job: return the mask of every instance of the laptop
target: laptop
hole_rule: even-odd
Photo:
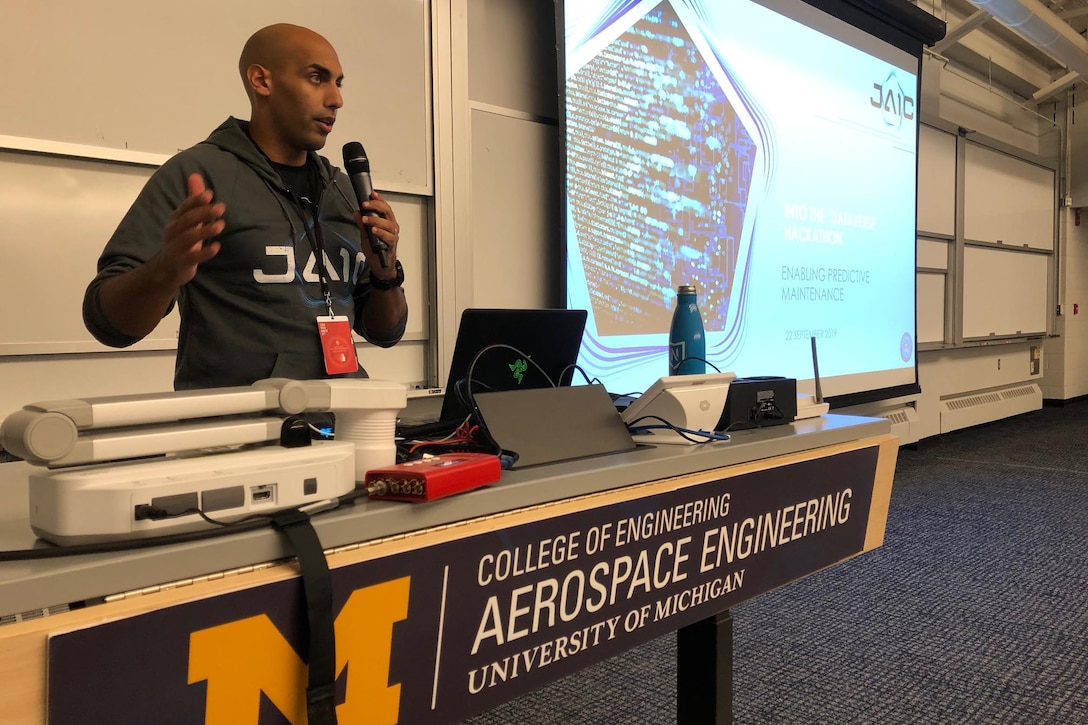
[[[570,385],[587,318],[586,310],[543,309],[469,308],[463,311],[459,324],[441,409],[438,417],[403,418],[397,432],[402,436],[424,437],[453,431],[471,412],[464,400],[471,376],[472,393],[551,387],[555,385]]]

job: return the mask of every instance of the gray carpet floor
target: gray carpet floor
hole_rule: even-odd
[[[900,450],[884,547],[734,608],[734,714],[736,723],[778,725],[826,723],[887,725],[948,724],[1088,725],[1088,402],[1078,402],[939,436]],[[543,689],[466,721],[470,725],[628,723],[646,725],[675,723],[676,638],[670,634],[556,682]]]

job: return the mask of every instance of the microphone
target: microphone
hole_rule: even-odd
[[[363,203],[369,200],[373,191],[373,186],[371,181],[369,160],[361,143],[357,142],[349,142],[344,145],[342,151],[345,168],[350,179],[362,214],[366,216],[375,216],[376,212],[364,209]],[[389,266],[386,254],[389,248],[388,244],[374,233],[373,229],[368,227],[368,234],[370,245],[378,257],[381,265],[384,269]]]

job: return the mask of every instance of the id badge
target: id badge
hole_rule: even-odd
[[[357,372],[358,365],[352,333],[347,317],[340,317],[318,316],[317,320],[318,330],[323,353],[326,372],[331,375]]]

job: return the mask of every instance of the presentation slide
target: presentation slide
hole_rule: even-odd
[[[706,359],[716,368],[743,376],[773,375],[812,380],[811,338],[816,337],[822,388],[827,397],[915,384],[915,247],[918,59],[800,2],[759,4],[750,0],[666,0],[662,1],[566,0],[564,12],[567,305],[590,312],[578,364],[615,394],[643,391],[668,371],[668,333],[678,285],[695,284],[706,333]]]

